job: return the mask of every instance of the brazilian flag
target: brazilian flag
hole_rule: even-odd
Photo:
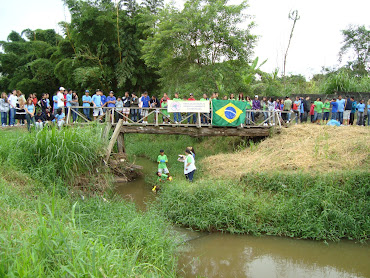
[[[246,112],[246,102],[231,100],[212,100],[213,125],[218,126],[238,126],[245,122]]]

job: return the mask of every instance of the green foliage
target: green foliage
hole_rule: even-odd
[[[160,195],[160,207],[168,218],[176,223],[202,230],[211,231],[226,231],[234,233],[265,234],[323,240],[338,240],[342,238],[346,238],[364,241],[369,240],[370,222],[370,203],[368,197],[370,193],[370,173],[349,171],[341,174],[312,175],[300,173],[263,173],[247,175],[239,184],[232,181],[225,181],[205,179],[192,184],[181,182],[163,188]]]
[[[175,277],[176,259],[173,255],[178,242],[174,234],[170,232],[169,225],[154,211],[143,214],[137,211],[133,205],[117,199],[106,201],[101,196],[76,202],[69,198],[62,199],[56,195],[53,196],[47,192],[39,192],[37,199],[26,196],[16,190],[3,180],[0,180],[0,188],[2,193],[0,199],[0,212],[2,216],[0,220],[0,277],[59,277],[63,276],[80,277],[160,277]]]
[[[246,29],[242,29],[238,26],[247,18],[243,13],[248,4],[244,1],[238,5],[229,5],[227,0],[200,0],[196,1],[187,1],[181,11],[172,6],[168,6],[159,13],[157,24],[152,30],[153,35],[143,42],[143,58],[148,65],[159,69],[161,85],[166,90],[187,90],[208,92],[212,90],[222,91],[233,82],[225,83],[230,79],[224,79],[229,64],[224,61],[239,61],[238,67],[234,71],[240,70],[248,61],[257,38],[250,33],[255,23],[250,23]]]
[[[183,163],[177,162],[178,154],[185,154],[185,149],[190,146],[194,148],[196,155],[196,161],[201,161],[202,158],[212,155],[220,153],[232,152],[233,151],[240,148],[241,145],[246,145],[246,141],[238,137],[216,137],[210,138],[206,137],[198,138],[193,138],[188,136],[178,135],[156,135],[153,139],[153,135],[139,134],[127,134],[125,137],[125,144],[127,152],[130,156],[140,156],[145,157],[157,163],[157,158],[159,154],[159,150],[163,149],[169,160],[168,165],[170,172],[178,176],[183,176]],[[196,163],[198,170],[202,170],[202,163]]]
[[[180,242],[165,220],[157,211],[153,210],[143,213],[137,211],[134,205],[126,202],[119,198],[106,195],[107,200],[101,196],[81,199],[73,197],[76,187],[70,191],[71,195],[67,194],[58,195],[58,188],[49,186],[60,184],[65,187],[73,179],[81,173],[88,176],[89,171],[95,171],[101,153],[104,149],[104,142],[100,140],[101,129],[93,125],[82,128],[65,128],[59,131],[55,129],[29,133],[21,130],[0,132],[0,162],[2,166],[0,170],[0,277],[60,277],[64,276],[83,277],[176,277],[176,247]]]
[[[321,85],[321,90],[327,94],[331,94],[335,92],[370,92],[370,77],[368,76],[361,77],[357,76],[354,76],[352,71],[347,69],[343,68],[338,71],[330,74],[329,74],[325,81]]]
[[[100,155],[104,150],[104,146],[100,136],[101,132],[101,127],[95,127],[91,126],[86,128],[65,128],[61,130],[54,128],[50,130],[44,129],[38,132],[13,132],[1,131],[2,143],[0,146],[0,159],[9,165],[28,173],[47,184],[52,184],[56,182],[70,182],[79,174],[93,171],[98,163]]]
[[[370,69],[370,53],[369,55],[370,47],[370,30],[366,29],[365,25],[359,26],[354,26],[350,25],[346,30],[342,30],[343,40],[343,44],[340,50],[339,55],[341,61],[344,55],[353,53],[356,59],[348,62],[348,67],[352,68],[354,72],[358,75],[363,76],[368,76]]]

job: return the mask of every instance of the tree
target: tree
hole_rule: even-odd
[[[343,44],[340,50],[339,55],[339,61],[341,62],[344,55],[351,53],[353,54],[352,58],[355,60],[350,60],[347,65],[357,74],[361,76],[365,76],[369,73],[370,69],[370,30],[367,30],[364,25],[360,26],[354,26],[350,25],[346,30],[342,30],[343,40]]]
[[[167,6],[159,13],[157,23],[151,30],[153,35],[143,41],[143,57],[147,65],[155,68],[159,68],[160,80],[162,87],[168,90],[178,90],[183,89],[202,90],[203,86],[210,90],[221,90],[220,85],[230,70],[231,64],[227,61],[234,61],[232,67],[235,72],[235,65],[240,69],[248,63],[257,38],[250,33],[255,23],[251,22],[244,30],[239,26],[248,17],[242,13],[247,8],[247,2],[245,1],[238,5],[229,5],[227,0],[189,0],[184,5],[183,10],[179,10],[172,6]]]
[[[288,52],[291,42],[296,23],[300,18],[300,17],[298,14],[298,10],[294,10],[289,13],[288,18],[291,20],[293,20],[293,23],[289,39],[288,44],[284,57],[283,74],[284,79],[285,81],[286,71],[286,63]]]
[[[0,65],[1,76],[0,89],[4,90],[21,89],[25,94],[35,93],[40,94],[44,92],[52,92],[58,84],[58,82],[54,74],[54,70],[55,64],[50,59],[58,51],[57,44],[63,38],[56,34],[54,30],[37,30],[33,31],[28,29],[23,32],[27,39],[22,38],[20,34],[12,31],[8,37],[8,41],[1,41],[0,44],[3,49],[3,53],[0,53]]]

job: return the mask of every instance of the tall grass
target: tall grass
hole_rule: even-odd
[[[313,175],[296,172],[251,174],[243,178],[242,182],[236,183],[232,181],[212,180],[203,180],[193,184],[182,182],[163,188],[160,194],[159,205],[165,215],[171,220],[176,223],[202,230],[213,231],[226,231],[234,233],[266,234],[322,240],[337,240],[344,238],[364,241],[369,239],[370,229],[370,173],[356,171],[338,174],[323,174]]]
[[[209,137],[193,138],[189,136],[179,135],[156,135],[134,134],[125,135],[125,141],[127,153],[131,156],[133,155],[146,157],[152,161],[156,162],[160,150],[163,149],[169,160],[167,165],[171,173],[177,175],[183,174],[183,163],[177,162],[178,154],[185,154],[186,147],[190,146],[194,147],[196,154],[196,165],[198,170],[202,170],[202,163],[198,163],[202,158],[219,153],[233,152],[234,150],[246,147],[250,143],[247,139],[236,137]]]
[[[136,211],[134,206],[120,200],[112,200],[108,202],[99,197],[88,199],[84,201],[73,201],[68,198],[61,198],[46,192],[39,194],[37,199],[27,197],[18,192],[3,180],[0,180],[0,188],[2,193],[0,197],[0,277],[175,277],[176,259],[173,255],[178,242],[175,235],[171,233],[168,224],[154,211],[143,214]]]
[[[177,236],[171,232],[170,226],[160,214],[154,210],[143,213],[137,211],[134,205],[110,196],[75,199],[75,194],[69,194],[68,185],[78,174],[89,175],[97,170],[105,144],[101,139],[101,130],[97,125],[87,127],[45,130],[29,133],[17,130],[1,132],[0,151],[0,161],[2,165],[0,175],[0,277],[176,277],[176,261],[175,250],[178,243]],[[60,187],[65,189],[61,195]]]
[[[0,157],[5,163],[25,172],[32,174],[33,177],[41,180],[46,183],[53,183],[58,179],[69,182],[77,175],[95,170],[94,166],[98,164],[100,157],[104,150],[104,145],[101,138],[101,127],[97,126],[90,126],[86,128],[65,128],[61,130],[54,128],[50,130],[44,129],[38,132],[29,133],[20,131],[6,131],[2,132],[2,142],[0,146]]]

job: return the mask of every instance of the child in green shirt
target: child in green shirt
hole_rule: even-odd
[[[158,172],[162,173],[169,174],[169,171],[166,164],[168,162],[168,158],[167,157],[164,153],[164,150],[160,150],[160,153],[157,158],[158,166]]]
[[[162,173],[158,171],[157,173],[156,171],[156,175],[158,176],[156,184],[152,189],[153,192],[158,192],[156,191],[160,190],[160,183],[162,183],[168,181],[172,181],[172,177],[167,174]]]

